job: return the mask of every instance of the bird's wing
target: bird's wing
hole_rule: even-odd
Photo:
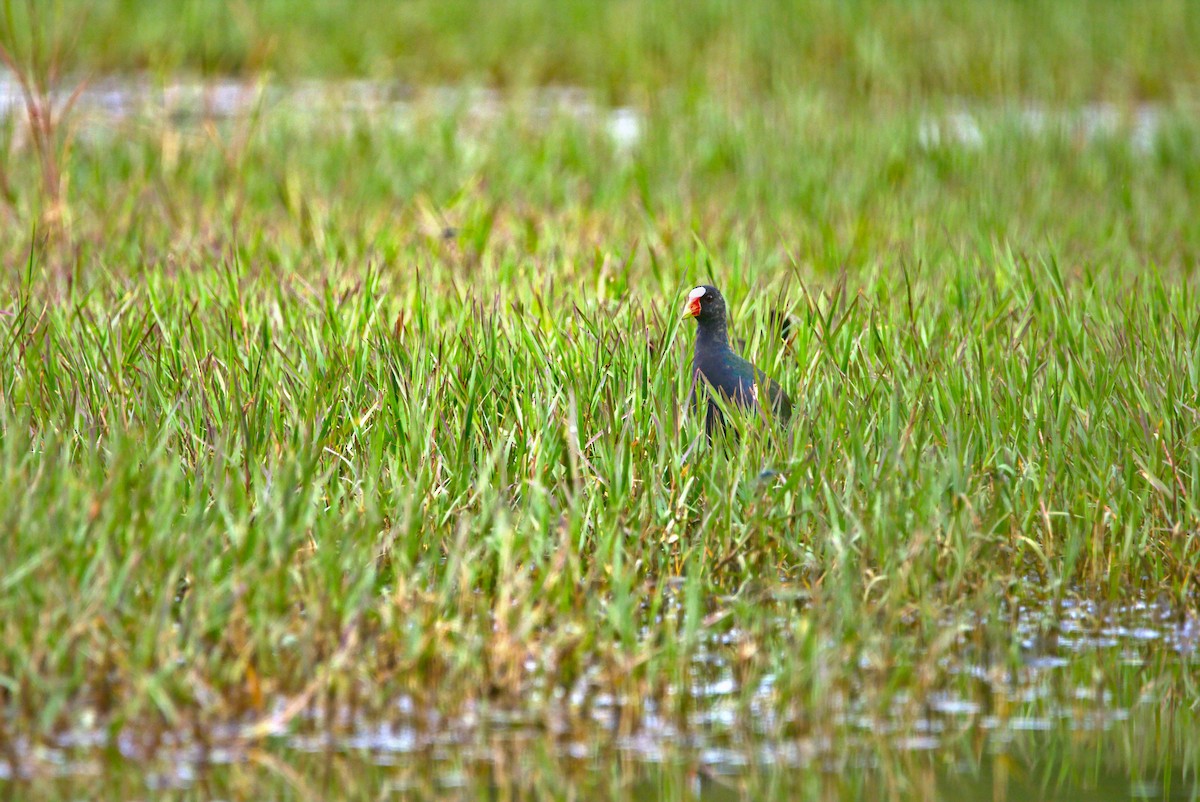
[[[785,423],[791,416],[791,403],[781,386],[745,359],[735,356],[730,366],[739,386],[739,392],[748,402],[752,399],[754,403],[760,407],[765,407],[772,415],[777,416]]]
[[[790,419],[792,408],[791,402],[783,388],[775,381],[760,373],[759,379],[755,386],[756,399],[761,407],[763,400],[760,396],[764,389],[771,413],[777,416],[785,423]]]
[[[712,389],[736,405],[744,407],[762,406],[765,399],[768,412],[786,422],[791,415],[791,402],[780,385],[760,371],[751,363],[736,354],[729,353],[716,365],[704,371],[701,381],[711,385]],[[705,389],[694,386],[691,401],[696,404],[696,393]]]
[[[723,365],[724,369],[720,389],[733,401],[741,406],[749,406],[754,402],[756,381],[759,373],[751,363],[731,352],[724,361]]]

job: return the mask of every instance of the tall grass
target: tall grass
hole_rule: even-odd
[[[209,742],[219,724],[246,739],[388,716],[397,697],[449,715],[511,709],[527,722],[586,721],[602,697],[618,699],[611,726],[632,733],[650,710],[685,723],[707,703],[691,693],[701,653],[729,670],[737,709],[772,711],[748,731],[853,745],[846,724],[859,718],[915,728],[933,694],[950,694],[1006,719],[1058,710],[1153,703],[1179,713],[1192,686],[1187,655],[1149,644],[1136,667],[1121,649],[1083,650],[1026,701],[1010,684],[1026,672],[1030,632],[1054,633],[1060,607],[1084,596],[1114,610],[1134,600],[1158,600],[1177,622],[1194,610],[1199,325],[1190,278],[1198,232],[1185,222],[1197,134],[1181,122],[1144,156],[1117,140],[1082,145],[1007,131],[982,151],[923,150],[908,116],[865,125],[804,106],[791,126],[726,118],[654,119],[643,147],[622,158],[602,135],[567,119],[538,130],[513,120],[466,137],[453,120],[432,116],[405,134],[358,128],[299,142],[286,120],[267,119],[235,162],[203,139],[184,139],[165,161],[165,131],[78,147],[72,161],[77,223],[69,246],[11,235],[8,313],[0,321],[0,493],[2,737],[51,739],[85,719],[114,736],[132,726],[150,746],[176,731]],[[723,286],[754,360],[786,387],[799,413],[786,433],[744,420],[740,440],[709,446],[684,403],[691,332],[676,319],[683,292],[703,278]],[[797,318],[785,343],[766,324],[780,308]],[[1191,766],[1186,738],[1168,743]]]

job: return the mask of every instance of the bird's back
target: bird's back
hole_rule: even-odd
[[[718,350],[696,351],[693,361],[693,376],[696,386],[697,401],[702,391],[707,394],[706,428],[711,433],[716,425],[723,421],[719,407],[711,394],[716,393],[728,402],[743,408],[759,407],[765,404],[768,409],[786,423],[791,414],[791,403],[778,383],[770,379],[753,365],[727,347]]]

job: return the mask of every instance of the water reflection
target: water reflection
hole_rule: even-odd
[[[1013,109],[962,109],[939,115],[929,115],[922,120],[919,130],[920,143],[926,148],[953,147],[974,150],[985,146],[990,134],[1000,130],[1014,130],[1027,137],[1053,136],[1081,142],[1109,139],[1124,140],[1135,152],[1144,153],[1152,150],[1165,124],[1167,116],[1165,109],[1154,104],[1142,104],[1126,109],[1110,103],[1096,103],[1073,109],[1056,108],[1033,104]]]
[[[264,749],[251,752],[243,762],[207,765],[201,772],[190,766],[107,764],[104,774],[47,776],[29,784],[0,780],[0,787],[17,796],[34,790],[38,799],[76,799],[93,792],[101,778],[108,798],[144,798],[147,792],[179,798],[231,799],[236,798],[301,799],[355,798],[461,799],[586,798],[609,799],[689,799],[710,802],[738,799],[857,800],[861,799],[994,801],[1095,802],[1135,799],[1179,800],[1195,798],[1196,787],[1181,771],[1169,771],[1144,780],[1094,764],[1087,769],[1066,771],[1052,761],[1049,768],[1038,768],[1025,756],[1008,754],[975,756],[968,750],[949,755],[922,754],[880,758],[868,763],[844,763],[805,768],[749,765],[715,770],[708,764],[675,756],[648,764],[605,752],[575,759],[531,745],[496,744],[486,760],[456,756],[396,762],[356,753],[285,754]]]
[[[467,703],[454,715],[423,708],[408,695],[395,698],[388,717],[364,718],[348,710],[310,710],[271,729],[272,738],[247,738],[250,721],[212,727],[201,740],[183,731],[145,735],[130,725],[113,734],[87,713],[50,743],[12,742],[0,764],[0,780],[71,787],[71,780],[129,775],[144,778],[143,790],[208,787],[252,774],[254,783],[322,786],[332,766],[371,795],[416,788],[418,797],[454,787],[473,797],[534,776],[563,789],[583,778],[610,796],[640,796],[639,788],[665,783],[671,794],[712,800],[749,791],[770,796],[778,789],[806,788],[810,798],[852,798],[872,783],[882,783],[890,798],[1049,799],[1183,798],[1194,793],[1193,774],[1200,761],[1191,717],[1169,715],[1139,686],[1133,696],[1080,682],[1080,662],[1117,656],[1134,671],[1148,653],[1173,655],[1185,672],[1194,658],[1195,618],[1154,600],[1110,606],[1085,599],[1019,607],[1015,612],[1020,661],[1018,668],[983,661],[968,647],[944,657],[950,675],[970,680],[976,696],[952,687],[934,689],[921,699],[900,691],[881,712],[853,688],[832,694],[818,722],[782,699],[777,676],[765,674],[748,687],[739,682],[730,658],[742,636],[736,628],[711,634],[694,654],[687,684],[674,690],[688,699],[682,714],[667,701],[626,699],[591,670],[568,691],[546,692],[543,687],[520,706]],[[279,699],[275,711],[285,711],[290,701]]]
[[[61,89],[48,97],[53,108],[60,111],[71,102],[73,128],[86,138],[111,132],[124,124],[166,120],[178,127],[196,127],[204,123],[243,120],[268,110],[283,113],[289,120],[321,127],[347,126],[369,120],[371,124],[406,129],[423,113],[458,113],[467,125],[498,120],[511,114],[536,123],[565,118],[604,132],[619,152],[634,148],[643,137],[643,116],[632,107],[602,107],[585,90],[574,88],[549,88],[514,96],[483,88],[428,87],[417,90],[402,84],[367,80],[311,81],[283,84],[252,80],[218,79],[161,83],[145,77],[109,77],[85,84],[72,101],[73,87]],[[11,72],[0,68],[0,123],[10,116],[23,117],[25,110],[21,86]]]
[[[408,128],[422,112],[457,113],[469,124],[494,120],[513,113],[535,123],[565,117],[603,131],[619,152],[633,149],[642,141],[645,124],[643,114],[631,107],[608,108],[596,102],[591,93],[579,88],[542,88],[515,96],[483,88],[441,87],[414,88],[404,84],[371,80],[305,81],[284,84],[245,79],[175,80],[165,83],[144,76],[103,78],[84,85],[73,107],[76,131],[86,137],[110,131],[122,123],[167,120],[179,127],[197,126],[204,122],[246,119],[264,110],[282,111],[289,119],[326,127],[353,124],[368,118],[372,124]],[[1167,108],[1152,104],[1123,107],[1108,103],[1096,103],[1070,109],[1031,104],[1015,107],[966,107],[940,114],[923,114],[918,129],[919,142],[927,149],[950,147],[972,150],[983,147],[994,133],[1008,131],[1028,137],[1061,137],[1080,142],[1122,138],[1138,153],[1150,152],[1170,118]],[[20,86],[11,72],[0,68],[0,122],[25,110]],[[61,110],[76,87],[65,88],[49,96],[53,107]]]

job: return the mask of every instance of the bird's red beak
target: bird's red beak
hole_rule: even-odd
[[[686,303],[683,316],[686,317],[698,317],[701,311],[701,306],[699,298],[692,298]]]

